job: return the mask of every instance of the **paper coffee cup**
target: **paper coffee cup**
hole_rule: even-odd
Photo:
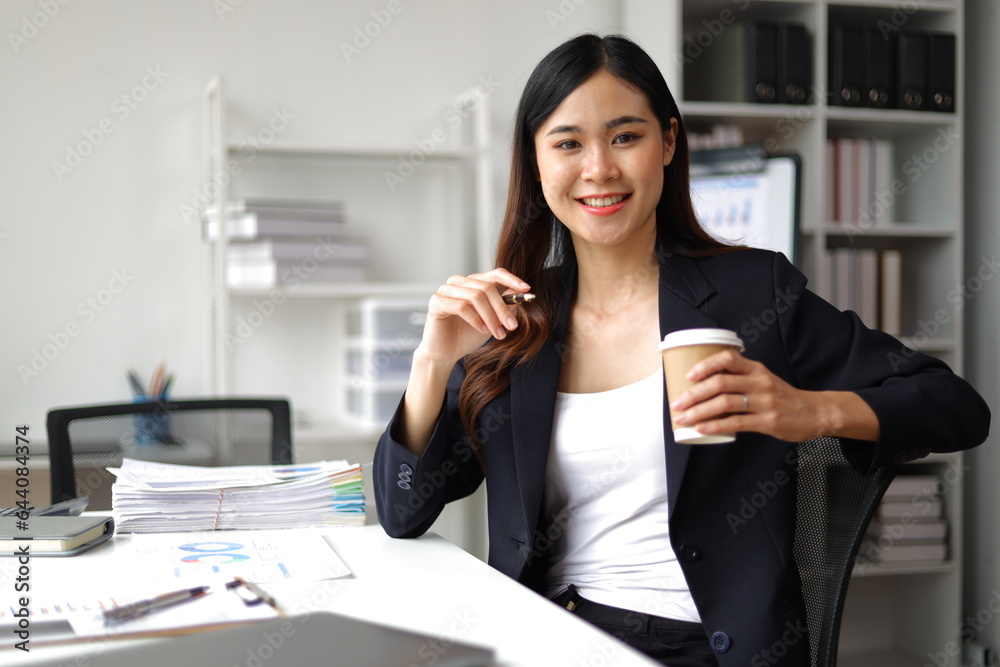
[[[659,347],[662,357],[668,400],[672,401],[694,384],[685,377],[690,368],[701,360],[726,349],[742,352],[744,348],[742,341],[733,331],[713,328],[697,328],[676,331],[665,336]],[[692,426],[678,427],[674,425],[674,410],[670,408],[671,423],[675,442],[682,444],[717,444],[735,441],[735,433],[723,433],[707,435],[701,434]]]

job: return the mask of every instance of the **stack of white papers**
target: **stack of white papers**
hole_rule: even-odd
[[[257,529],[341,525],[363,525],[366,519],[361,466],[343,461],[327,461],[295,466],[250,466],[208,467],[175,465],[129,459],[124,459],[120,468],[107,468],[117,477],[112,489],[113,513],[118,531],[136,533],[244,529]]]

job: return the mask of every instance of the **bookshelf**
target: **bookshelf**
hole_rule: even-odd
[[[306,420],[329,438],[368,439],[377,434],[360,427],[343,411],[343,350],[346,315],[357,302],[367,298],[429,298],[449,272],[472,272],[489,261],[485,240],[490,232],[493,196],[488,126],[489,102],[471,90],[452,101],[449,109],[460,109],[468,121],[446,133],[407,146],[335,146],[282,143],[278,132],[270,142],[258,142],[249,153],[245,142],[231,142],[227,134],[227,116],[240,110],[229,108],[220,78],[212,79],[205,91],[206,145],[205,162],[213,205],[221,210],[223,201],[244,197],[330,200],[342,203],[346,220],[343,234],[367,242],[369,257],[365,282],[312,282],[304,280],[274,288],[230,287],[224,279],[228,238],[218,238],[209,246],[213,273],[213,388],[217,395],[262,390],[260,377],[287,379],[297,375],[301,389],[288,391],[302,427]],[[310,343],[307,335],[298,343],[286,335],[293,326],[322,328],[328,337],[314,356],[298,354],[288,347]],[[239,322],[249,322],[247,339],[234,343],[232,333]],[[272,372],[256,374],[249,371],[256,364],[268,365]],[[300,380],[325,375],[324,381]],[[270,362],[266,357],[281,357],[281,363]],[[274,373],[282,365],[289,371]]]
[[[232,140],[227,121],[244,113],[237,103],[226,99],[223,81],[217,76],[208,83],[204,94],[206,191],[217,210],[225,210],[221,203],[239,198],[341,201],[346,219],[344,233],[368,242],[367,278],[364,282],[320,283],[306,280],[273,288],[229,287],[225,274],[228,240],[221,234],[205,250],[212,269],[211,360],[213,391],[219,395],[288,395],[293,408],[296,461],[342,458],[370,463],[381,428],[353,414],[347,406],[355,387],[348,372],[348,352],[357,341],[348,328],[351,315],[366,298],[426,300],[451,273],[471,273],[489,264],[494,204],[489,99],[472,89],[441,105],[447,119],[463,119],[399,146],[363,146],[368,137],[345,134],[345,142],[355,140],[359,145],[325,145],[284,142],[277,131],[252,146]],[[473,499],[446,509],[434,530],[485,559],[484,497],[478,493]]]
[[[622,25],[657,61],[679,103],[688,131],[710,132],[715,124],[738,124],[747,143],[761,143],[771,152],[797,152],[802,160],[800,268],[810,277],[810,287],[828,300],[832,295],[829,251],[839,248],[893,249],[901,252],[901,342],[940,358],[961,374],[963,302],[976,286],[969,283],[978,267],[963,268],[963,58],[964,4],[959,0],[932,0],[910,4],[876,0],[761,0],[750,3],[727,0],[622,0]],[[848,595],[841,638],[841,664],[850,667],[882,666],[919,667],[928,663],[953,667],[961,666],[961,648],[962,474],[953,474],[943,501],[950,528],[948,562],[940,565],[869,567],[853,578]],[[955,113],[834,106],[830,101],[829,59],[831,26],[842,24],[881,25],[892,35],[898,29],[946,32],[956,35]],[[806,105],[744,103],[688,98],[684,91],[684,68],[710,48],[734,22],[743,21],[793,21],[806,25],[811,40],[812,90]],[[888,141],[892,151],[891,176],[898,189],[886,223],[871,225],[831,220],[828,181],[827,141],[831,139],[879,139]],[[929,457],[906,467],[939,474],[962,470],[962,454]]]

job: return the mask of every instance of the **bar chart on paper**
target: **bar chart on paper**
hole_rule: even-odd
[[[238,577],[259,583],[265,583],[293,579],[318,581],[350,575],[350,570],[317,531],[285,529],[280,530],[240,531],[232,536],[199,532],[187,534],[153,534],[133,535],[131,542],[134,562],[143,564],[143,570],[156,578],[186,584]]]

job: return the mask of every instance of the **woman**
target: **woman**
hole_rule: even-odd
[[[485,478],[488,487],[490,564],[661,661],[671,665],[747,665],[778,642],[787,650],[786,664],[809,664],[808,640],[787,642],[788,629],[804,626],[805,610],[792,552],[796,484],[781,484],[756,518],[736,526],[727,521],[764,481],[795,478],[791,444],[823,435],[839,436],[852,463],[864,471],[936,451],[955,451],[984,441],[990,412],[974,390],[939,361],[909,351],[902,365],[896,339],[864,327],[853,313],[841,313],[805,288],[805,278],[777,253],[721,245],[700,228],[690,202],[686,135],[678,109],[657,67],[639,47],[624,38],[584,35],[566,42],[545,57],[530,77],[517,110],[509,197],[494,271],[450,278],[430,300],[428,319],[402,403],[379,443],[375,457],[375,490],[380,521],[391,536],[418,537],[432,524],[446,502],[471,494]],[[665,397],[658,342],[668,332],[695,327],[718,327],[744,333],[745,354],[719,353],[694,367],[695,386],[683,395]],[[733,444],[695,447],[675,444],[669,422],[668,400],[683,423],[704,432],[739,431]],[[532,303],[508,306],[501,296],[532,291]]]

